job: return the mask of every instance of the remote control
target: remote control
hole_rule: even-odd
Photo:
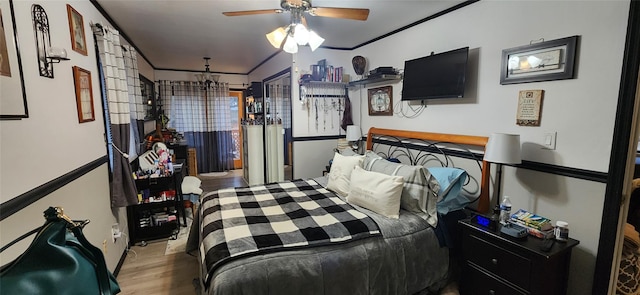
[[[549,252],[551,249],[555,241],[555,239],[551,238],[549,239],[545,239],[540,246],[540,250],[544,252]]]

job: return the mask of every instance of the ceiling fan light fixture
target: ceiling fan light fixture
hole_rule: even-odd
[[[296,41],[298,45],[304,45],[308,43],[309,39],[309,31],[303,24],[299,23],[295,25],[294,30],[294,38]]]
[[[276,48],[280,48],[281,47],[283,42],[287,36],[287,32],[286,27],[280,27],[267,34],[266,33],[266,37],[272,46]]]
[[[311,30],[309,32],[309,38],[308,43],[312,51],[315,51],[325,40],[325,39],[319,36],[315,31]]]
[[[290,35],[286,38],[286,39],[283,46],[283,49],[285,52],[293,54],[298,52],[298,47],[297,43],[294,38]]]

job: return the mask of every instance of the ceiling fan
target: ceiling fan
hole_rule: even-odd
[[[274,48],[280,48],[286,52],[295,54],[298,50],[298,45],[309,45],[312,51],[316,50],[324,40],[315,32],[309,29],[304,16],[304,12],[314,16],[340,18],[364,21],[368,18],[369,9],[351,8],[319,7],[313,7],[310,0],[280,0],[281,9],[275,9],[253,10],[226,12],[222,12],[226,16],[237,16],[291,12],[291,21],[288,26],[280,27],[265,35]]]
[[[296,12],[301,14],[305,12],[313,16],[340,18],[364,21],[368,19],[369,9],[351,8],[319,7],[313,7],[311,1],[312,0],[281,0],[280,3],[281,9],[275,9],[253,10],[240,11],[223,12],[224,15],[229,16],[238,16],[264,14],[290,12]]]

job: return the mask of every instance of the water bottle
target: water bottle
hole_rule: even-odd
[[[501,204],[500,205],[500,223],[504,225],[508,224],[511,214],[511,208],[512,206],[509,200],[509,196],[505,196]]]

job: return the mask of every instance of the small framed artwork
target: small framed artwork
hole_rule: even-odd
[[[540,126],[541,109],[544,90],[524,90],[519,92],[517,113],[516,124],[523,126]]]
[[[502,85],[509,84],[569,79],[574,78],[574,69],[576,56],[576,52],[579,35],[570,37],[537,43],[503,50],[500,81]]]
[[[73,50],[83,55],[87,56],[87,48],[85,36],[83,19],[82,15],[77,12],[71,5],[67,4],[68,20],[69,24],[72,47]]]
[[[393,105],[392,90],[392,86],[383,86],[385,87],[373,88],[368,90],[368,108],[370,116],[393,116]]]
[[[89,122],[90,121],[95,121],[92,91],[91,73],[87,70],[81,68],[77,66],[73,66],[73,72],[75,87],[76,98],[78,118],[79,123]]]

